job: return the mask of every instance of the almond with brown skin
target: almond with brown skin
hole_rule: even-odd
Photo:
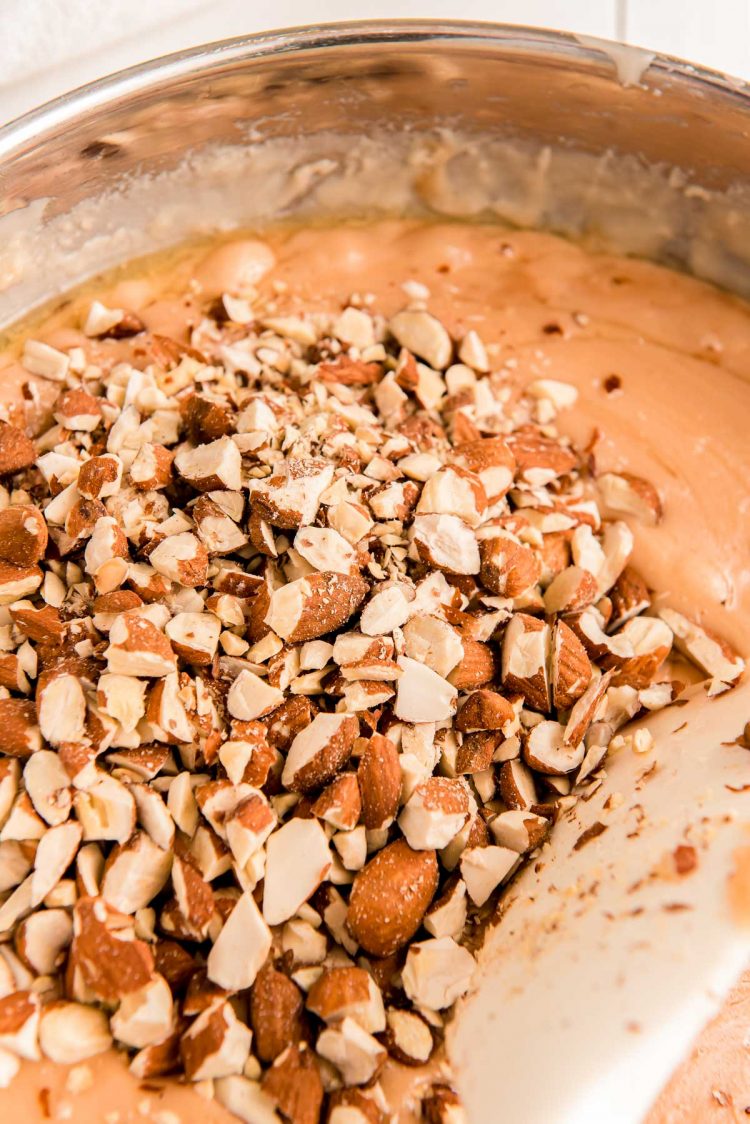
[[[518,430],[508,437],[508,444],[516,460],[516,473],[531,484],[544,483],[570,473],[578,466],[578,459],[574,451],[556,440],[543,435],[541,431],[529,425]],[[543,473],[543,478],[538,475]]]
[[[459,709],[455,719],[455,727],[463,733],[469,733],[477,731],[502,731],[513,723],[516,717],[515,709],[509,701],[497,692],[486,689],[481,689],[470,694]]]
[[[512,484],[516,466],[516,459],[507,442],[501,436],[465,441],[454,448],[452,456],[453,462],[466,468],[477,474],[483,485],[490,503],[496,503],[506,494]]]
[[[254,1034],[254,1048],[262,1062],[271,1063],[288,1047],[297,1044],[304,1035],[304,1006],[302,994],[296,984],[280,971],[269,961],[260,971],[252,988],[250,1004],[250,1019]]]
[[[365,827],[369,830],[377,830],[390,826],[398,811],[401,789],[401,771],[398,752],[390,739],[379,734],[373,734],[360,758],[357,775],[362,803],[362,816]]]
[[[549,626],[542,621],[525,613],[515,613],[506,627],[503,639],[502,660],[502,682],[506,690],[523,695],[529,705],[535,709],[547,712],[550,705],[548,671],[548,653],[550,638]]]
[[[489,644],[479,641],[462,638],[464,656],[447,677],[449,682],[460,691],[468,691],[483,687],[493,682],[496,678],[499,670],[495,655]]]
[[[0,422],[0,477],[7,476],[18,472],[33,465],[37,456],[35,444],[22,429],[7,422]]]
[[[564,621],[557,620],[552,632],[550,674],[553,703],[558,710],[568,710],[581,696],[591,680],[592,666],[584,647],[576,635]]]
[[[26,567],[34,564],[44,557],[48,540],[47,526],[44,517],[39,509],[30,505],[14,505],[0,511],[0,558],[12,565]]]
[[[358,824],[362,810],[362,800],[357,775],[353,773],[344,773],[335,778],[323,791],[312,806],[313,814],[329,823],[339,831],[350,831]]]
[[[292,791],[307,792],[328,783],[349,759],[355,740],[359,733],[359,722],[355,715],[337,714],[318,714],[309,725],[296,736],[289,749],[282,776],[282,783]]]
[[[74,936],[71,952],[72,963],[93,995],[102,1002],[109,1003],[117,1001],[130,992],[138,990],[149,982],[154,968],[153,954],[145,942],[138,940],[121,940],[116,934],[119,915],[99,898],[80,898],[74,908]]]
[[[293,581],[271,593],[265,623],[281,638],[291,643],[315,639],[339,628],[354,614],[369,590],[368,582],[359,574],[346,575],[333,572],[318,572]]]
[[[366,951],[376,956],[389,956],[405,945],[419,928],[423,917],[432,900],[438,885],[438,866],[435,850],[413,851],[404,840],[397,840],[380,851],[356,876],[352,889],[347,916],[347,926],[351,934]]]
[[[501,732],[492,730],[481,730],[465,735],[456,755],[455,770],[457,775],[471,774],[483,771],[491,767],[495,751],[504,739]]]
[[[359,967],[327,968],[310,988],[306,1002],[307,1009],[329,1024],[340,1022],[346,1018],[351,1018],[369,1033],[381,1033],[385,1028],[385,1016],[382,998],[379,987],[369,972]]]
[[[42,741],[37,719],[35,704],[29,700],[14,698],[0,699],[0,751],[13,757],[26,758],[41,747]]]
[[[532,549],[522,544],[509,534],[498,534],[480,541],[481,568],[480,573],[481,581],[487,589],[500,596],[512,598],[518,597],[536,584],[541,574],[541,563]]]
[[[650,594],[645,581],[639,573],[631,566],[626,566],[609,592],[612,609],[612,613],[608,625],[609,631],[615,631],[631,619],[650,607]]]
[[[291,1124],[319,1124],[324,1092],[317,1061],[312,1051],[304,1044],[291,1046],[275,1059],[274,1064],[267,1070],[262,1079],[262,1089],[276,1104],[279,1110]]]

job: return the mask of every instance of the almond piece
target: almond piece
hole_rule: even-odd
[[[421,560],[433,567],[451,574],[464,575],[478,574],[480,570],[480,555],[475,532],[461,519],[454,515],[446,514],[416,515],[412,527],[415,546]]]
[[[76,387],[64,391],[59,394],[53,406],[53,416],[60,426],[73,431],[84,432],[93,432],[102,421],[102,408],[99,400],[80,387]]]
[[[180,1041],[180,1054],[187,1079],[195,1082],[242,1073],[249,1054],[252,1033],[237,1017],[230,1003],[219,998],[195,1019]]]
[[[617,633],[618,637],[632,646],[633,655],[625,658],[612,654],[602,659],[602,666],[615,668],[613,680],[616,686],[627,685],[640,689],[647,688],[653,680],[658,670],[671,651],[673,639],[672,630],[663,619],[644,616],[637,616],[629,620]]]
[[[721,682],[733,683],[743,674],[745,661],[721,637],[682,614],[672,609],[665,608],[659,611],[659,616],[672,631],[676,648],[707,675]]]
[[[109,673],[142,677],[161,677],[174,672],[176,665],[175,655],[168,640],[158,628],[136,610],[124,612],[117,616],[109,632],[109,645],[103,654],[107,660]]]
[[[545,436],[541,431],[529,425],[518,430],[508,437],[508,443],[515,457],[517,474],[534,486],[542,486],[558,478],[574,471],[578,464],[578,458],[573,450],[559,441]]]
[[[404,582],[396,582],[384,587],[376,587],[362,611],[360,625],[362,633],[369,637],[378,637],[391,633],[406,622],[411,611],[411,604],[414,598],[413,589]]]
[[[107,860],[101,885],[101,895],[113,908],[124,914],[132,914],[148,905],[164,887],[171,871],[172,857],[170,853],[161,849],[144,832],[135,832],[127,842],[114,849]]]
[[[15,936],[15,946],[19,956],[26,965],[37,975],[50,975],[62,965],[73,935],[73,927],[69,913],[63,908],[47,908],[33,913],[18,926]]]
[[[363,823],[367,830],[379,830],[389,827],[398,812],[401,790],[401,771],[398,752],[392,741],[386,737],[376,733],[369,740],[360,758],[357,775],[361,797]]]
[[[99,773],[95,781],[87,785],[85,790],[76,791],[74,798],[74,805],[77,817],[83,828],[85,841],[105,840],[124,843],[130,838],[135,826],[135,806],[133,798],[127,787],[108,774]]]
[[[258,1082],[239,1075],[231,1075],[214,1080],[212,1087],[216,1100],[230,1113],[246,1124],[278,1124],[279,1117],[275,1110],[273,1101],[263,1090]]]
[[[285,1118],[295,1124],[319,1124],[321,1108],[324,1094],[318,1063],[313,1052],[305,1043],[290,1046],[276,1058],[271,1068],[266,1071],[262,1080],[262,1091],[271,1098]]]
[[[478,907],[484,905],[494,890],[512,874],[520,860],[517,852],[503,846],[491,846],[468,847],[463,851],[460,860],[461,874],[472,902]]]
[[[355,716],[343,714],[321,714],[315,716],[311,724],[295,736],[289,750],[282,775],[282,783],[292,791],[307,792],[327,784],[349,759],[355,740],[359,733],[359,722]]]
[[[251,501],[254,511],[258,512],[261,518],[274,527],[285,529],[294,529],[312,524],[319,508],[322,496],[333,480],[334,466],[321,458],[302,458],[289,457],[281,467],[279,473],[258,482],[251,493]]]
[[[548,654],[550,643],[550,628],[543,621],[524,613],[515,613],[506,627],[503,639],[502,660],[502,682],[507,691],[520,693],[532,708],[545,712],[549,710],[550,704],[548,674]]]
[[[443,721],[455,714],[457,693],[453,685],[437,674],[429,667],[403,655],[398,661],[402,673],[397,682],[397,695],[394,710],[395,715],[404,721],[416,723],[435,721]]]
[[[334,572],[348,575],[357,569],[357,554],[345,538],[334,529],[311,526],[299,528],[294,539],[294,548],[306,562],[316,570],[322,572]]]
[[[515,457],[505,440],[501,436],[468,441],[455,446],[453,453],[453,462],[472,471],[478,476],[484,488],[490,504],[495,504],[506,494],[512,485],[516,464]]]
[[[422,613],[412,616],[404,625],[403,631],[405,655],[420,663],[425,664],[441,677],[447,678],[461,661],[464,655],[464,648],[459,635],[454,627],[439,617]]]
[[[171,484],[173,476],[172,470],[173,456],[172,452],[163,446],[146,442],[140,447],[129,469],[130,479],[135,488],[145,491],[159,490],[167,487]]]
[[[533,850],[544,842],[548,836],[551,828],[551,822],[540,815],[527,811],[517,809],[503,812],[492,819],[489,826],[492,837],[503,848],[508,848],[520,854]]]
[[[276,825],[277,819],[266,798],[261,792],[256,792],[241,801],[227,817],[225,823],[227,839],[233,855],[241,867],[245,867],[252,857],[262,846]]]
[[[422,1100],[421,1109],[426,1124],[466,1124],[466,1115],[459,1096],[450,1086],[443,1084],[437,1084],[432,1087],[428,1095]]]
[[[446,514],[456,516],[469,526],[475,528],[482,522],[487,506],[487,497],[480,478],[474,473],[458,466],[449,466],[438,471],[424,485],[416,509],[418,514]]]
[[[469,815],[468,793],[464,782],[443,777],[430,777],[415,788],[399,817],[399,826],[411,848],[420,851],[428,851],[445,847],[465,825]]]
[[[538,802],[533,774],[523,762],[517,759],[505,761],[500,767],[498,781],[501,798],[508,808],[526,810]]]
[[[81,465],[76,484],[78,492],[84,499],[93,500],[103,499],[109,496],[117,494],[120,490],[123,465],[121,460],[116,454],[108,453],[92,457]]]
[[[329,1025],[338,1023],[350,1017],[369,1033],[376,1034],[385,1030],[386,1022],[381,992],[372,976],[362,968],[354,967],[325,969],[309,990],[305,1006]]]
[[[265,622],[282,639],[292,643],[315,639],[339,628],[353,615],[368,591],[368,584],[362,576],[326,572],[312,574],[289,583],[272,592]]]
[[[450,683],[458,690],[471,690],[483,687],[491,683],[496,679],[498,671],[494,654],[489,644],[465,638],[461,641],[464,655],[448,677]]]
[[[432,1032],[427,1022],[416,1012],[392,1007],[387,1010],[386,1015],[387,1024],[384,1042],[391,1057],[402,1065],[417,1066],[426,1064],[432,1055],[434,1044]]]
[[[304,1027],[303,1000],[301,992],[294,982],[268,962],[258,974],[253,985],[250,1006],[250,1019],[254,1034],[254,1049],[261,1061],[271,1063],[289,1046],[297,1044],[302,1039]]]
[[[404,309],[391,318],[388,326],[391,333],[402,347],[425,361],[436,371],[445,370],[450,364],[453,352],[453,344],[449,335],[442,323],[430,313],[420,310]]]
[[[566,728],[556,721],[543,721],[531,728],[525,740],[523,750],[524,760],[537,772],[554,775],[565,775],[575,770],[582,762],[585,750],[582,740],[573,745],[565,741]]]
[[[9,476],[33,465],[37,457],[37,451],[34,443],[23,430],[9,423],[0,421],[0,477]]]
[[[648,525],[655,525],[662,520],[663,510],[659,494],[653,485],[645,479],[630,473],[619,473],[609,472],[599,476],[596,482],[602,514],[608,517],[631,516]]]
[[[185,447],[178,452],[174,459],[174,466],[179,474],[197,490],[203,492],[226,489],[239,492],[242,484],[242,468],[241,455],[237,444],[227,435],[216,440],[193,448]]]
[[[165,625],[165,632],[176,654],[190,664],[198,666],[207,666],[211,664],[218,647],[219,636],[221,632],[221,621],[210,612],[182,612],[177,614]]]
[[[470,952],[459,945],[450,937],[434,938],[413,944],[409,949],[402,975],[403,987],[407,995],[416,1005],[427,1010],[438,1011],[447,1008],[468,991],[471,985],[476,966],[474,959]]]
[[[480,555],[481,559],[480,578],[485,587],[500,596],[512,598],[519,597],[536,584],[541,576],[541,563],[534,552],[509,534],[496,534],[491,537],[483,539],[480,543]]]
[[[319,1035],[316,1045],[317,1053],[337,1067],[345,1086],[368,1084],[375,1078],[386,1061],[387,1054],[381,1043],[351,1018],[346,1018],[339,1024],[327,1028]]]
[[[362,812],[362,802],[357,775],[353,773],[344,773],[335,778],[316,800],[312,807],[313,814],[328,823],[338,831],[348,831],[357,826]]]
[[[39,750],[26,763],[23,774],[25,787],[37,813],[51,826],[61,824],[68,818],[72,805],[72,795],[70,787],[70,779],[57,754],[51,751]]]
[[[284,693],[247,669],[243,669],[232,683],[227,696],[227,709],[233,718],[248,721],[256,719],[271,712],[284,701]]]
[[[356,876],[349,901],[346,924],[351,934],[366,951],[376,956],[390,956],[409,941],[417,930],[437,888],[438,880],[438,867],[435,851],[415,851],[403,840],[397,840],[380,851]]]
[[[609,597],[612,604],[612,615],[608,623],[609,631],[615,631],[631,619],[649,608],[651,603],[648,588],[644,580],[638,572],[631,566],[626,566],[609,593]]]
[[[554,577],[544,594],[544,603],[546,611],[550,614],[580,610],[591,604],[597,599],[598,593],[597,581],[589,571],[578,566],[569,566]]]
[[[467,916],[466,887],[462,880],[454,876],[449,882],[440,898],[433,903],[424,918],[424,927],[434,937],[448,937],[458,938],[463,931]]]
[[[613,675],[611,671],[592,680],[585,692],[576,702],[570,712],[565,730],[565,741],[571,746],[578,746],[582,741],[600,709],[601,704]]]
[[[553,704],[557,710],[565,710],[571,707],[582,695],[591,680],[592,666],[585,649],[576,635],[564,621],[558,619],[553,627],[551,649],[550,674]]]
[[[48,540],[47,524],[39,509],[30,505],[15,505],[0,511],[0,559],[15,566],[26,567],[32,566],[44,557]]]
[[[55,747],[65,742],[77,742],[82,740],[86,731],[86,699],[79,679],[71,674],[54,675],[46,681],[40,680],[37,695],[37,711],[41,732],[46,741]]]
[[[455,718],[455,728],[464,733],[470,733],[476,731],[503,731],[508,737],[516,718],[516,712],[511,702],[496,692],[484,689],[472,693],[463,702]]]
[[[73,1002],[55,1002],[42,1009],[39,1026],[39,1040],[43,1054],[52,1061],[59,1064],[72,1065],[104,1052],[110,1048],[112,1041],[106,1014],[97,1008]]]
[[[19,600],[35,592],[42,583],[43,575],[41,570],[37,565],[25,566],[13,566],[4,561],[0,561],[0,605],[7,605]]]
[[[163,976],[155,972],[147,984],[125,996],[110,1021],[110,1028],[113,1036],[120,1043],[139,1050],[162,1042],[172,1031],[174,1020],[173,1000],[169,985]]]
[[[171,581],[190,588],[206,585],[208,570],[208,554],[202,542],[193,533],[185,532],[163,539],[149,555],[149,561],[155,570]]]
[[[266,845],[266,865],[263,900],[263,916],[269,925],[279,924],[294,916],[302,904],[311,897],[330,872],[332,862],[325,832],[316,819],[291,819],[270,836]]]

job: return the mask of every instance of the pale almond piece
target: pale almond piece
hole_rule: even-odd
[[[72,921],[68,911],[58,908],[40,910],[30,915],[19,925],[15,935],[15,947],[21,959],[36,975],[52,975],[62,964],[73,935]]]
[[[135,826],[135,804],[132,796],[127,787],[113,777],[106,774],[100,774],[95,781],[83,790],[76,792],[74,798],[74,805],[77,817],[83,827],[85,841],[105,840],[124,843],[130,838]]]
[[[512,874],[520,860],[517,852],[503,846],[491,846],[467,847],[463,852],[460,859],[461,874],[472,902],[479,907],[485,904],[494,890]]]
[[[175,583],[192,588],[206,584],[208,569],[208,557],[205,545],[190,531],[164,538],[149,555],[149,562],[156,571]]]
[[[676,648],[707,675],[721,682],[732,683],[739,679],[745,669],[745,662],[723,639],[684,615],[672,609],[666,608],[659,611],[659,617],[672,631]]]
[[[143,987],[131,992],[125,996],[110,1021],[111,1033],[118,1042],[136,1049],[142,1049],[148,1046],[157,1044],[165,1039],[172,1030],[174,1019],[173,1001],[170,988],[163,976],[155,973]]]
[[[133,676],[124,675],[102,674],[97,682],[97,701],[102,711],[118,722],[125,732],[133,732],[146,711],[145,694],[147,684]]]
[[[56,1002],[42,1009],[39,1025],[39,1041],[43,1054],[53,1062],[66,1065],[76,1064],[104,1052],[110,1048],[112,1041],[106,1013],[94,1007],[72,1002]]]
[[[57,754],[50,751],[40,750],[33,755],[25,765],[23,774],[25,787],[37,813],[51,826],[63,823],[68,818],[72,805],[72,795],[70,787],[70,779]]]
[[[162,850],[144,832],[135,832],[128,841],[112,851],[107,861],[101,885],[101,895],[113,908],[124,914],[132,914],[148,905],[164,887],[171,871],[172,859],[170,852]]]
[[[161,795],[147,784],[129,784],[129,790],[135,802],[138,822],[144,829],[156,846],[164,851],[170,851],[174,843],[175,833],[175,824],[171,814]]]
[[[289,750],[282,775],[282,783],[292,791],[306,792],[328,783],[349,759],[356,738],[359,732],[359,723],[355,716],[344,714],[321,714],[315,716],[312,722],[294,738]]]
[[[40,1056],[38,1041],[38,1034],[40,1018],[40,1004],[39,997],[31,991],[22,989],[0,999],[0,1048],[8,1051],[20,1058],[32,1061],[39,1060]]]
[[[395,715],[404,721],[416,723],[447,720],[455,713],[457,697],[456,689],[448,681],[437,674],[429,667],[403,655],[397,662],[403,671],[397,682],[397,695],[394,710]]]
[[[32,868],[33,856],[25,843],[14,840],[6,840],[0,844],[0,893],[5,893],[17,887],[26,877]]]
[[[347,540],[337,531],[331,528],[313,527],[308,526],[298,529],[294,539],[294,548],[308,564],[318,571],[348,574],[357,569],[357,554]]]
[[[236,443],[227,435],[216,440],[193,448],[185,447],[178,452],[174,459],[174,465],[179,474],[200,492],[226,489],[239,492],[242,483],[241,474],[242,463],[240,451]]]
[[[387,1026],[384,1041],[390,1056],[403,1065],[420,1066],[428,1063],[434,1048],[434,1041],[431,1029],[425,1020],[414,1011],[390,1007],[386,1013]]]
[[[469,814],[468,792],[463,782],[443,777],[431,777],[416,788],[404,807],[399,817],[399,826],[410,847],[415,850],[425,851],[444,848],[466,824]]]
[[[464,655],[464,648],[458,633],[449,623],[436,616],[421,613],[411,617],[405,624],[403,630],[405,655],[410,658],[429,667],[440,677],[447,678],[461,661]]]
[[[339,831],[348,831],[353,829],[359,821],[362,809],[362,802],[356,773],[344,773],[335,778],[321,794],[312,806],[312,813]]]
[[[20,1069],[21,1061],[19,1057],[4,1048],[0,1048],[0,1089],[4,1089],[9,1087],[17,1075]]]
[[[15,566],[28,567],[32,566],[44,557],[48,541],[48,531],[44,517],[37,507],[19,504],[3,509],[0,513],[0,559]]]
[[[628,562],[632,553],[634,540],[632,532],[626,523],[618,522],[605,523],[602,534],[602,547],[604,555],[604,562],[596,575],[600,595],[608,592],[620,577]]]
[[[263,916],[269,925],[279,924],[293,916],[304,902],[308,900],[327,876],[331,868],[331,857],[325,833],[317,820],[292,819],[269,837],[266,846],[266,868],[263,901]]]
[[[114,517],[106,515],[97,519],[85,549],[84,558],[86,572],[91,575],[96,576],[102,567],[117,558],[127,559],[129,554],[127,539]]]
[[[371,831],[389,827],[398,812],[401,790],[401,771],[397,749],[390,739],[376,733],[369,740],[360,758],[357,774],[357,778],[361,795],[362,817],[365,828]]]
[[[45,740],[55,747],[64,742],[74,742],[81,741],[85,735],[86,721],[86,702],[82,687],[78,678],[70,674],[61,674],[48,679],[46,683],[40,684],[37,696],[37,711],[40,729]]]
[[[515,613],[506,627],[503,639],[502,658],[502,681],[506,691],[521,693],[529,705],[536,709],[547,712],[550,705],[548,671],[548,655],[550,643],[550,628],[542,621],[525,613]]]
[[[513,598],[518,597],[525,593],[537,583],[541,574],[541,563],[532,549],[524,545],[511,535],[506,533],[499,533],[483,539],[480,543],[481,566],[480,571],[481,580],[484,586],[499,596]]]
[[[453,877],[450,881],[444,892],[438,900],[433,903],[424,918],[424,926],[428,933],[437,938],[444,937],[458,938],[464,930],[467,916],[466,886],[462,879]]]
[[[228,1076],[241,1073],[249,1055],[252,1033],[237,1017],[231,1005],[222,999],[218,999],[195,1019],[180,1041],[180,1054],[187,1079],[194,1082]]]
[[[176,665],[175,655],[168,640],[156,626],[137,611],[133,610],[122,613],[116,618],[109,632],[109,645],[104,654],[107,660],[109,672],[120,675],[130,675],[138,677],[161,677],[174,672]]]
[[[565,775],[574,771],[582,762],[585,750],[582,740],[573,745],[565,741],[566,727],[555,721],[542,721],[530,729],[524,744],[524,760],[536,771],[544,774]]]
[[[246,892],[240,897],[222,928],[208,956],[207,969],[209,979],[227,990],[243,990],[251,986],[267,957],[271,947],[271,934],[251,893]]]
[[[537,379],[525,388],[526,393],[539,400],[549,402],[555,411],[572,408],[578,399],[578,392],[577,388],[568,383],[552,379]]]
[[[550,821],[528,810],[512,809],[501,813],[492,819],[489,825],[491,835],[502,848],[509,848],[519,854],[535,849],[545,841],[551,829]]]
[[[596,482],[602,514],[608,517],[631,516],[648,525],[655,525],[662,520],[663,512],[661,500],[655,487],[645,479],[629,473],[619,473],[609,472],[598,476]]]
[[[379,851],[356,877],[352,888],[346,920],[348,930],[364,950],[376,956],[390,956],[409,941],[417,930],[437,888],[438,880],[438,866],[434,851],[413,851],[404,840],[397,840]]]
[[[419,1007],[433,1012],[447,1008],[468,991],[471,986],[476,966],[474,959],[470,952],[459,945],[451,937],[442,937],[415,943],[409,949],[402,975],[402,983],[407,996]]]
[[[293,529],[313,523],[321,502],[321,497],[333,480],[334,466],[319,458],[308,458],[304,459],[291,457],[281,464],[279,473],[258,482],[251,493],[251,502],[254,508],[266,522],[275,527]]]
[[[544,603],[547,613],[552,614],[579,610],[593,603],[598,597],[598,588],[596,578],[588,571],[578,566],[569,566],[554,577],[544,594]]]
[[[387,635],[403,625],[409,617],[414,596],[414,590],[404,582],[396,582],[383,588],[377,586],[362,610],[359,629],[367,636],[376,636]]]
[[[34,870],[30,878],[31,900],[33,907],[42,902],[58,883],[72,862],[82,838],[82,829],[78,823],[67,822],[48,829],[37,848],[34,860]]]
[[[447,331],[440,321],[428,312],[420,310],[405,309],[393,316],[389,322],[389,330],[401,346],[427,362],[434,370],[443,370],[450,365],[453,352],[453,344]]]
[[[482,482],[476,474],[458,466],[450,466],[440,470],[427,481],[422,490],[416,510],[418,514],[449,514],[459,518],[470,527],[475,528],[482,522],[487,506],[487,496]]]
[[[591,662],[580,640],[564,621],[558,619],[553,627],[551,648],[550,673],[553,705],[560,710],[568,709],[580,698],[591,680],[592,672]]]
[[[279,1124],[280,1118],[276,1112],[273,1099],[265,1093],[258,1082],[239,1075],[231,1075],[213,1080],[212,1087],[217,1101],[231,1114],[246,1124]]]
[[[232,717],[246,721],[255,719],[272,711],[284,701],[284,693],[247,669],[243,669],[232,683],[227,698],[227,709]]]
[[[368,846],[367,830],[363,824],[349,831],[336,833],[331,840],[345,870],[351,872],[360,871],[364,866],[367,858]]]
[[[382,1044],[351,1018],[345,1018],[340,1024],[326,1028],[317,1038],[316,1049],[318,1054],[336,1066],[346,1086],[367,1084],[374,1079],[386,1061],[387,1053]]]
[[[306,1007],[330,1026],[350,1017],[369,1033],[378,1034],[385,1030],[386,1024],[385,1014],[381,992],[374,979],[366,970],[356,967],[344,967],[325,970],[309,990],[306,1001]]]
[[[413,523],[414,542],[420,558],[427,564],[451,574],[468,575],[480,573],[480,553],[475,533],[463,520],[454,515],[446,514],[416,516]]]
[[[339,628],[353,615],[368,591],[368,584],[360,574],[348,575],[327,572],[311,574],[272,591],[265,622],[273,632],[289,643],[315,639]]]
[[[172,471],[173,455],[170,450],[161,445],[145,442],[139,449],[129,469],[130,480],[136,488],[147,491],[158,490],[168,487],[172,481],[173,475]]]

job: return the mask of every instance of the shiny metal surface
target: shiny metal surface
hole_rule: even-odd
[[[328,139],[343,135],[395,137],[428,135],[434,148],[436,126],[449,126],[463,137],[524,146],[526,156],[536,150],[600,161],[606,152],[606,200],[591,200],[591,175],[568,170],[555,184],[555,203],[531,214],[499,206],[500,195],[524,196],[526,180],[491,184],[486,208],[477,203],[471,214],[487,210],[521,223],[530,220],[572,233],[593,233],[608,226],[607,213],[622,205],[636,214],[657,206],[646,174],[640,189],[632,169],[679,168],[680,200],[669,199],[666,224],[653,254],[715,276],[718,269],[697,267],[689,244],[705,216],[705,198],[683,188],[695,184],[732,200],[733,245],[720,256],[738,257],[743,275],[744,203],[735,208],[750,172],[750,106],[745,86],[715,73],[611,44],[535,29],[459,23],[406,22],[340,25],[260,35],[203,47],[140,66],[66,96],[0,130],[0,322],[74,278],[73,260],[92,237],[117,228],[118,238],[80,261],[83,275],[143,246],[124,237],[124,227],[138,228],[140,215],[118,213],[118,198],[138,178],[162,176],[190,158],[196,193],[204,172],[196,155],[219,146],[238,149],[286,140],[311,146],[315,160],[325,159]],[[206,212],[190,216],[183,205],[180,219],[161,229],[162,243],[211,224]],[[64,222],[71,210],[106,194],[107,199],[81,221]],[[141,221],[146,227],[163,202],[156,188]],[[226,224],[272,216],[250,209],[245,217],[234,209]],[[616,169],[629,160],[619,192]],[[342,205],[352,210],[357,191],[350,191]],[[748,288],[747,279],[739,275],[736,287]],[[653,252],[636,241],[635,252]]]

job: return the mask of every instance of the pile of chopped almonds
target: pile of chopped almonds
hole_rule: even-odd
[[[517,394],[507,374],[491,372],[485,345],[474,330],[455,342],[418,293],[388,322],[360,300],[330,314],[272,315],[261,298],[206,301],[189,343],[151,334],[133,313],[94,302],[83,329],[96,352],[26,341],[23,362],[30,374],[60,383],[51,426],[36,441],[10,422],[0,423],[0,1083],[10,1082],[22,1058],[77,1063],[116,1044],[139,1078],[179,1074],[247,1122],[373,1124],[390,1116],[379,1075],[388,1060],[421,1067],[439,1047],[450,1008],[472,985],[477,918],[487,915],[497,893],[546,842],[556,817],[603,779],[602,763],[613,744],[649,749],[649,734],[617,734],[632,717],[670,704],[679,689],[663,666],[674,646],[700,668],[716,693],[740,678],[743,662],[725,643],[672,609],[652,613],[649,589],[629,564],[634,535],[622,516],[655,524],[662,512],[652,485],[632,475],[604,473],[557,435],[553,420],[577,399],[572,386],[543,378]],[[460,1120],[459,1101],[440,1067],[421,1109],[432,1124]]]

